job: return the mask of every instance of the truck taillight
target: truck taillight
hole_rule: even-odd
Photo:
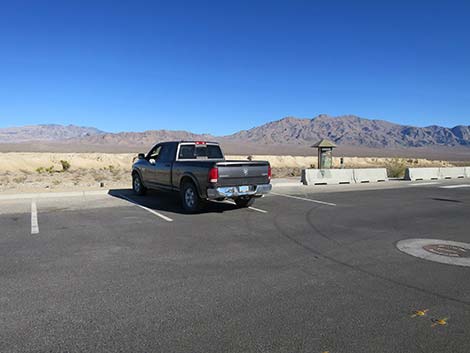
[[[272,170],[270,164],[268,167],[268,179],[271,180],[272,176]]]
[[[217,183],[218,181],[218,168],[211,168],[209,172],[208,178],[209,182],[213,183]]]

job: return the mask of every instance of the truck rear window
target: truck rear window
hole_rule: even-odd
[[[180,146],[178,158],[181,159],[195,159],[199,158],[218,159],[223,159],[223,155],[219,145],[202,145],[188,144],[184,144]]]

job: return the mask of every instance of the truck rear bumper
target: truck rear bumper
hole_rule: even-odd
[[[207,189],[207,199],[235,198],[245,196],[260,197],[270,192],[272,188],[272,184],[263,184],[259,185],[250,187],[248,191],[241,191],[238,186],[225,187],[211,188]]]

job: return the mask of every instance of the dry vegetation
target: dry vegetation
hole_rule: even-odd
[[[131,184],[130,170],[135,154],[130,153],[122,154],[100,153],[0,153],[0,192],[21,192],[81,190],[105,188],[128,188]],[[390,177],[402,177],[406,167],[411,166],[419,167],[442,166],[451,166],[458,163],[442,161],[432,161],[424,159],[344,157],[344,168],[358,168],[387,167]],[[317,157],[254,155],[252,160],[267,160],[272,164],[274,177],[289,177],[300,176],[302,169],[317,166]],[[230,159],[247,159],[247,155],[226,156]],[[335,168],[340,168],[340,158],[334,158],[333,163]]]
[[[33,191],[58,191],[84,189],[113,188],[127,187],[131,184],[130,175],[130,169],[134,154],[84,154],[78,153],[74,154],[38,153],[2,153],[0,157],[0,192]]]

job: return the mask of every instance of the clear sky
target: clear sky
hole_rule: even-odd
[[[44,123],[54,123],[93,126],[109,131],[160,129],[182,129],[200,133],[227,134],[287,116],[310,117],[323,113],[332,115],[351,114],[418,126],[470,124],[470,1],[359,1],[272,1],[99,1],[46,1],[0,0],[0,127]]]

